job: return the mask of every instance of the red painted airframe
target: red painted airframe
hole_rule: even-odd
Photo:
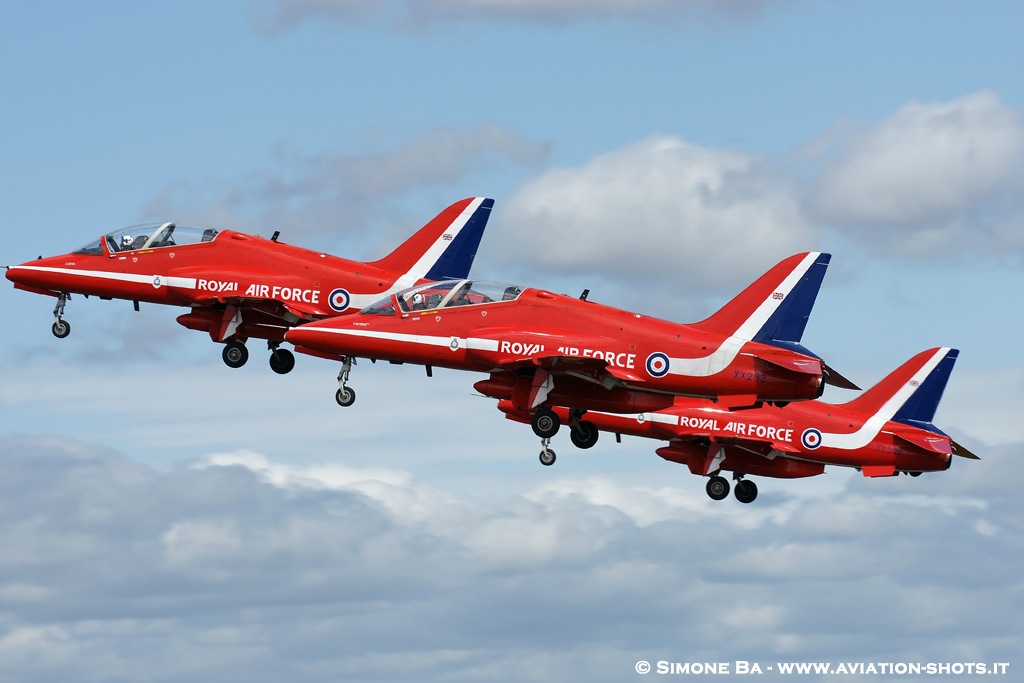
[[[736,498],[746,504],[756,499],[757,487],[746,475],[796,479],[822,474],[826,465],[858,468],[867,477],[894,476],[901,472],[912,474],[949,469],[952,455],[978,458],[931,423],[959,351],[937,347],[916,355],[864,393],[846,404],[833,405],[818,401],[798,402],[787,406],[731,411],[704,399],[677,398],[673,406],[656,412],[629,415],[589,412],[586,420],[598,430],[670,441],[656,451],[663,459],[686,465],[694,475],[709,476],[706,493],[717,501],[729,495],[730,483],[719,474],[724,470],[734,472]],[[506,400],[498,404],[509,419],[529,423],[529,414]],[[544,465],[552,465],[556,456],[545,441],[539,458]],[[591,448],[597,440],[578,437],[574,429],[571,440],[580,447]],[[560,407],[555,412],[564,420],[570,411]]]
[[[691,325],[677,324],[543,290],[466,279],[424,284],[392,295],[355,315],[303,325],[290,330],[285,337],[300,351],[322,356],[331,354],[344,361],[336,397],[341,406],[352,403],[346,384],[352,356],[490,373],[490,377],[473,385],[484,395],[512,401],[519,409],[529,412],[535,433],[546,438],[558,431],[560,421],[549,406],[571,405],[570,425],[585,411],[634,412],[655,411],[671,406],[676,395],[708,397],[733,407],[820,397],[824,381],[853,386],[798,344],[831,255],[811,252],[798,254],[783,260],[708,319]]]
[[[245,343],[248,338],[268,339],[271,368],[281,374],[291,371],[295,361],[291,351],[278,348],[288,328],[306,322],[353,313],[384,296],[424,281],[467,277],[494,201],[476,196],[452,204],[389,255],[375,262],[361,263],[277,242],[277,232],[270,240],[234,231],[166,223],[136,226],[112,232],[71,253],[9,266],[6,275],[18,289],[57,297],[52,333],[60,339],[69,335],[71,326],[62,316],[71,293],[134,301],[137,310],[139,302],[191,307],[191,312],[176,318],[183,327],[208,332],[214,341],[224,343],[223,360],[231,367],[240,367],[249,358]]]

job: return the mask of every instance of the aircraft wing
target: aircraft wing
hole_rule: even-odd
[[[619,367],[602,358],[539,353],[522,360],[502,364],[502,369],[510,371],[525,368],[540,368],[553,375],[568,375],[608,387],[622,386],[630,382],[643,382],[644,378],[632,369]]]
[[[227,296],[211,294],[207,296],[192,298],[192,306],[233,306],[243,311],[252,310],[277,318],[291,325],[323,319],[328,316],[321,306],[297,301],[284,302],[273,299],[248,297]]]

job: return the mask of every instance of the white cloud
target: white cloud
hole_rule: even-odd
[[[888,119],[868,128],[840,127],[817,145],[811,157],[822,161],[820,175],[810,188],[810,204],[819,220],[841,226],[846,233],[874,243],[876,249],[895,249],[904,253],[958,253],[966,249],[1019,249],[1024,245],[1019,226],[1024,215],[1014,198],[1024,186],[1024,118],[1018,110],[1003,105],[996,93],[984,91],[947,102],[907,104]]]
[[[744,285],[784,256],[811,248],[816,237],[803,218],[793,190],[784,178],[769,170],[761,160],[739,152],[704,149],[673,136],[652,137],[595,157],[582,167],[551,169],[528,181],[496,210],[492,220],[500,226],[490,238],[508,261],[527,261],[538,271],[597,273],[618,279],[655,278],[671,289],[673,282],[685,283],[685,290],[701,292]]]
[[[1020,579],[1015,571],[1022,506],[1012,487],[994,492],[981,508],[955,491],[957,474],[944,473],[953,503],[937,509],[918,500],[879,491],[930,490],[932,478],[871,481],[872,494],[839,492],[831,500],[774,493],[747,507],[734,502],[691,504],[700,487],[649,489],[603,477],[563,475],[555,485],[523,490],[508,483],[505,496],[479,500],[437,490],[398,468],[289,464],[252,451],[216,454],[159,472],[70,440],[25,438],[0,440],[0,597],[0,670],[18,670],[20,680],[133,678],[139,680],[457,680],[522,680],[524,670],[569,681],[620,681],[639,658],[773,661],[778,654],[797,659],[873,659],[889,653],[946,661],[952,645],[980,660],[1003,661],[1019,648]],[[430,500],[415,516],[394,500]],[[630,501],[659,500],[653,513]],[[771,514],[778,505],[790,509],[782,518]],[[841,614],[844,631],[837,635],[835,614]],[[899,627],[879,629],[882,619]]]

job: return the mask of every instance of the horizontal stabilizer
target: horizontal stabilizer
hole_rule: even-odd
[[[838,388],[854,390],[861,390],[858,386],[835,370],[826,363],[822,362],[823,376],[825,383]]]
[[[953,454],[962,457],[969,459],[980,460],[981,458],[959,443],[954,440],[950,441]]]

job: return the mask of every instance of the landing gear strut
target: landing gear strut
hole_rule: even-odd
[[[545,437],[542,441],[542,449],[539,455],[539,459],[542,465],[549,466],[553,465],[556,460],[556,456],[555,451],[549,448],[550,439]]]
[[[60,339],[66,338],[70,334],[71,330],[70,324],[62,319],[66,302],[70,296],[66,293],[62,292],[58,294],[56,306],[53,312],[55,320],[51,328],[53,335]]]
[[[354,358],[346,356],[343,360],[343,364],[338,376],[339,388],[335,395],[336,402],[343,407],[349,407],[355,402],[356,394],[354,389],[347,387],[352,365],[354,364]]]

